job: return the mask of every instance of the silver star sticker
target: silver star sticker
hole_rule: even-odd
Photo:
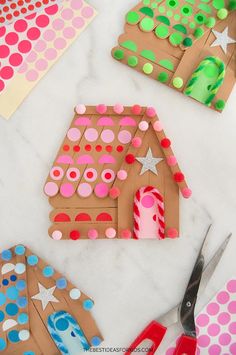
[[[42,302],[42,306],[43,310],[45,310],[49,302],[59,302],[59,300],[54,297],[53,294],[56,288],[56,286],[52,287],[48,289],[43,286],[42,284],[38,283],[39,293],[31,297],[32,299],[39,300]]]
[[[229,44],[236,43],[236,40],[228,36],[228,27],[227,27],[222,31],[224,32],[219,32],[215,30],[212,30],[213,34],[215,35],[216,39],[211,45],[211,47],[220,46],[226,55],[227,51],[227,45]]]
[[[147,152],[146,157],[136,157],[136,160],[140,162],[142,165],[142,167],[140,175],[144,174],[145,172],[150,170],[151,171],[156,175],[158,175],[157,169],[156,166],[159,163],[164,159],[160,158],[157,158],[153,157],[152,151],[150,147]]]

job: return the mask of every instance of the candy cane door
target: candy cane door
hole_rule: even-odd
[[[82,330],[79,326],[75,319],[68,313],[64,311],[56,312],[48,317],[48,329],[53,340],[58,348],[62,354],[77,355],[84,354],[84,351],[89,349],[90,346],[86,339]]]
[[[188,85],[185,93],[200,102],[205,104],[209,104],[212,100],[223,82],[224,67],[224,63],[217,59],[213,57],[209,57],[202,61],[197,70],[193,74]]]
[[[138,190],[135,196],[134,205],[134,237],[138,239],[164,239],[164,207],[162,195],[160,193],[156,188],[149,186],[148,187],[144,187]]]

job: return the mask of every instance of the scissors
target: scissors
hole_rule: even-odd
[[[125,353],[125,355],[130,355],[145,341],[152,341],[152,346],[148,350],[146,354],[149,355],[153,355],[160,345],[167,331],[167,327],[179,322],[180,322],[183,329],[183,333],[180,337],[173,355],[196,355],[197,342],[195,322],[195,308],[198,296],[202,292],[206,286],[218,263],[221,258],[226,247],[231,237],[231,233],[218,249],[204,269],[205,263],[205,256],[204,256],[207,244],[208,238],[207,238],[211,225],[208,228],[202,244],[186,289],[182,302],[166,313],[157,319],[152,321],[137,337]]]

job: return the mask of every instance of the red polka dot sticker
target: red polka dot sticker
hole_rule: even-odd
[[[236,279],[232,279],[227,282],[225,287],[216,294],[216,295],[197,316],[195,320],[197,332],[197,338],[198,346],[196,354],[222,355],[225,354],[230,355],[236,354]],[[166,351],[165,355],[173,355],[175,348],[175,344],[172,344],[170,348]]]
[[[33,12],[42,11],[42,9],[49,6],[54,3],[55,3],[55,0],[48,0],[45,4],[45,1],[33,0],[21,0],[19,1],[15,0],[11,0],[11,5],[9,6],[4,6],[3,11],[0,12],[0,24],[3,25],[7,25],[17,20],[21,17],[24,17],[33,13]]]

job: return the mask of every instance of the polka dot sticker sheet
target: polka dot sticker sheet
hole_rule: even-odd
[[[212,299],[195,319],[196,325],[198,345],[196,355],[231,355],[236,354],[236,277],[227,282],[226,286]],[[174,353],[175,347],[171,347],[166,351],[166,355],[171,355]]]
[[[65,0],[61,5],[55,4],[45,8],[42,12],[32,14],[7,26],[0,27],[0,115],[6,118],[10,117],[36,84],[47,72],[51,67],[87,26],[96,15],[96,11],[83,0]]]
[[[0,0],[0,26],[4,26],[19,19],[20,18],[24,17],[33,13],[41,11],[44,8],[56,2],[56,0],[20,0],[16,1],[12,0]]]

